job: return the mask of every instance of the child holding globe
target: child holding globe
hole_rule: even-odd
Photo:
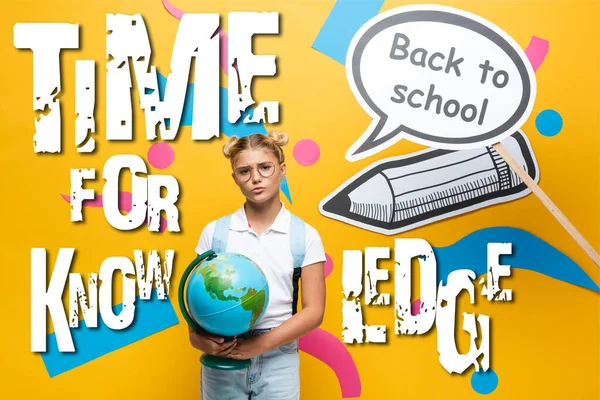
[[[318,232],[311,226],[301,221],[304,226],[304,257],[299,268],[294,269],[294,258],[291,251],[290,238],[290,226],[293,218],[280,199],[280,185],[287,171],[282,147],[288,140],[286,133],[272,132],[267,135],[255,134],[243,138],[231,137],[223,148],[224,156],[229,159],[233,170],[232,177],[246,199],[245,204],[231,216],[225,251],[245,255],[257,264],[265,273],[269,287],[270,297],[265,313],[253,330],[231,341],[226,341],[221,337],[196,332],[190,327],[190,343],[204,353],[236,359],[251,359],[249,368],[237,370],[221,370],[202,366],[201,377],[201,397],[205,400],[228,399],[300,399],[298,338],[318,327],[322,322],[325,304],[324,249]],[[212,221],[203,229],[196,251],[199,255],[211,249],[217,221]],[[298,296],[298,279],[301,275],[302,309],[296,313],[296,304]]]

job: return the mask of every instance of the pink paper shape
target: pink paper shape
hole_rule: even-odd
[[[310,139],[302,139],[296,143],[293,149],[293,155],[296,161],[300,164],[304,166],[308,166],[312,165],[319,159],[320,155],[320,149],[317,143]]]
[[[220,51],[220,64],[223,71],[228,76],[228,37],[226,33],[220,28],[219,29]],[[174,17],[179,20],[181,19],[185,12],[181,10],[174,6],[166,0],[162,0],[163,5],[168,12]]]
[[[411,305],[411,315],[414,316],[419,315],[420,313],[421,303],[420,299],[416,299]]]
[[[180,20],[184,13],[184,12],[171,4],[167,1],[166,0],[162,0],[163,5],[168,12],[174,17],[179,20]]]
[[[332,369],[336,375],[339,382],[343,398],[359,397],[361,393],[361,383],[359,373],[352,357],[343,343],[336,337],[330,333],[319,328],[317,328],[299,339],[299,349],[322,361]]]
[[[535,72],[538,69],[544,60],[548,52],[549,48],[549,43],[548,41],[535,36],[533,36],[525,50],[525,54],[526,54]]]
[[[174,150],[171,145],[165,142],[156,142],[149,148],[147,156],[149,162],[152,166],[156,168],[163,169],[169,167],[173,163],[175,155]]]
[[[327,253],[326,256],[326,260],[324,264],[324,276],[327,277],[329,276],[332,271],[333,267],[333,261],[329,255]]]

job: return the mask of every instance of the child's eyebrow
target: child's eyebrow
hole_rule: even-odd
[[[275,163],[269,160],[270,161],[262,161],[257,163],[256,165],[261,166],[265,164],[275,164]],[[248,164],[243,164],[245,165],[241,165],[235,168],[236,169],[242,168],[246,167],[247,168],[251,166]]]

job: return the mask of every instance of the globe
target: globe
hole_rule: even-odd
[[[266,277],[261,269],[250,259],[242,255],[234,253],[219,253],[205,259],[192,270],[186,284],[186,300],[189,313],[192,319],[202,328],[211,333],[227,337],[239,335],[251,330],[259,322],[265,311],[269,300],[269,291]]]

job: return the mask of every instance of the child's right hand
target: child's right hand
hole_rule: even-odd
[[[235,338],[231,341],[225,342],[225,338],[206,333],[202,334],[195,331],[192,327],[188,325],[190,342],[193,347],[207,354],[224,357],[228,355],[235,347],[237,343]]]

